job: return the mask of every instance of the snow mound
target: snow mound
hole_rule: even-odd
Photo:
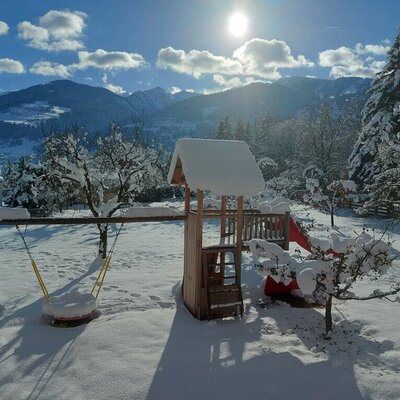
[[[271,212],[271,208],[272,208],[269,202],[265,201],[263,202],[261,202],[258,207],[261,213],[266,214],[270,214]]]
[[[207,209],[221,209],[221,201],[211,198],[205,198],[204,201],[204,208]]]
[[[268,202],[266,201],[260,203],[258,209],[259,207],[260,212],[264,214],[284,214],[291,211],[289,203],[285,201],[280,201],[283,199],[279,199],[279,202],[275,201]]]
[[[288,199],[287,199],[283,197],[277,197],[273,199],[270,202],[270,206],[272,207],[277,205],[281,203],[289,203]]]
[[[30,218],[30,215],[26,208],[18,208],[0,207],[0,221],[3,220],[11,220],[22,219],[26,219]]]
[[[140,217],[163,217],[176,216],[180,214],[176,211],[170,208],[164,207],[131,207],[121,216],[133,218],[136,217],[142,218]]]
[[[89,293],[84,294],[76,291],[77,292],[68,292],[58,296],[49,297],[49,302],[44,304],[43,311],[44,313],[56,319],[69,319],[85,317],[97,310],[97,306],[95,297]]]
[[[283,214],[291,211],[290,208],[289,204],[286,202],[281,202],[281,203],[274,205],[271,208],[271,213],[274,214]]]

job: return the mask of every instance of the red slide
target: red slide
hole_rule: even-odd
[[[290,294],[293,289],[299,289],[295,278],[291,282],[288,286],[281,282],[276,282],[275,280],[268,276],[265,282],[264,290],[264,294],[267,296]],[[307,236],[305,235],[297,225],[293,218],[290,218],[289,233],[289,242],[296,242],[300,246],[306,250],[312,252]]]
[[[281,282],[277,282],[270,277],[267,277],[264,288],[264,295],[270,296],[288,294],[294,289],[299,289],[295,278],[291,282],[288,286]],[[312,250],[309,241],[307,237],[301,230],[298,226],[293,218],[291,218],[289,228],[289,242],[295,242],[304,249],[312,253]],[[326,254],[331,254],[335,256],[340,256],[334,250],[330,249],[326,251]]]
[[[304,249],[310,252],[311,254],[312,250],[307,237],[301,230],[297,225],[293,218],[290,218],[289,233],[289,241],[291,242],[295,242]]]

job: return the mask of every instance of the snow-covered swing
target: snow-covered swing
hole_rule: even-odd
[[[39,269],[30,249],[25,239],[25,231],[23,234],[18,224],[16,227],[22,239],[23,243],[28,255],[35,275],[43,294],[44,302],[43,313],[55,321],[81,321],[93,319],[97,314],[97,300],[107,272],[110,266],[112,256],[114,252],[119,235],[124,224],[122,223],[117,231],[107,256],[104,260],[90,293],[71,292],[67,292],[57,296],[50,295],[41,275]]]

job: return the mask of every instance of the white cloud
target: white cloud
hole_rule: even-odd
[[[373,77],[382,69],[385,64],[385,61],[376,59],[375,57],[382,57],[386,55],[390,47],[377,44],[369,44],[365,45],[358,43],[352,48],[342,46],[336,49],[331,49],[323,51],[319,53],[319,65],[323,67],[331,67],[330,77],[334,78],[345,77],[356,77],[369,78]]]
[[[65,78],[69,77],[71,73],[70,72],[68,66],[66,66],[62,64],[54,63],[46,61],[41,61],[36,63],[30,68],[30,72],[34,74],[46,76],[56,76],[60,77]]]
[[[157,65],[161,68],[168,68],[180,73],[184,73],[199,78],[204,75],[214,74],[221,75],[228,75],[255,76],[268,79],[280,79],[279,68],[312,67],[313,63],[307,60],[302,54],[297,57],[292,56],[290,48],[284,41],[259,39],[252,39],[234,51],[231,57],[218,56],[206,51],[192,50],[188,52],[170,47],[160,49],[157,60]]]
[[[113,51],[109,52],[102,49],[98,49],[93,52],[82,51],[78,52],[79,63],[73,64],[70,68],[83,70],[92,67],[105,70],[137,69],[148,65],[145,60],[140,54],[117,51]]]
[[[42,50],[51,51],[75,51],[85,47],[82,41],[82,37],[85,26],[85,19],[87,16],[84,12],[66,10],[62,11],[56,10],[51,10],[39,18],[39,23],[36,25],[28,21],[23,21],[18,24],[19,38],[26,41],[28,46]]]
[[[109,90],[119,95],[123,95],[127,93],[121,86],[116,85],[109,83],[107,83],[104,87]]]
[[[319,65],[325,67],[330,67],[338,65],[345,66],[350,66],[360,62],[357,55],[354,50],[343,46],[337,49],[331,49],[323,51],[319,53]]]
[[[47,29],[50,34],[54,39],[75,38],[79,37],[82,35],[85,24],[85,18],[88,16],[84,13],[79,11],[65,11],[51,10],[43,16],[39,18],[39,25]]]
[[[0,21],[0,36],[5,35],[7,35],[9,30],[9,28],[8,24],[3,21]]]
[[[115,85],[109,82],[108,81],[108,77],[106,73],[104,73],[101,79],[102,83],[103,83],[105,88],[117,94],[122,95],[126,94],[127,93],[123,88],[122,86]]]
[[[169,88],[168,91],[169,93],[174,94],[178,93],[182,91],[182,89],[176,86],[173,86]]]
[[[0,60],[0,73],[13,73],[20,74],[25,72],[25,70],[23,64],[19,61],[12,59],[7,58],[3,58],[1,59]]]
[[[377,55],[382,55],[382,56],[386,55],[390,48],[390,46],[376,45],[370,44],[366,44],[365,47],[366,52],[368,52]]]
[[[330,77],[334,78],[347,77],[354,77],[369,78],[374,77],[375,74],[381,70],[376,68],[371,67],[367,67],[358,65],[352,66],[333,66],[330,72]]]
[[[268,81],[252,78],[254,77],[246,77],[243,79],[239,77],[227,78],[226,78],[222,75],[218,74],[214,74],[216,75],[213,75],[213,81],[219,85],[222,88],[226,90],[243,86],[253,83],[258,82],[266,83]]]
[[[244,75],[252,75],[270,79],[278,79],[280,76],[278,68],[312,67],[314,64],[306,59],[303,55],[299,55],[296,59],[291,53],[291,50],[285,41],[278,40],[252,39],[233,52],[233,58],[239,60],[243,66]]]
[[[160,49],[158,53],[157,64],[160,68],[168,68],[180,73],[184,73],[199,78],[203,75],[208,74],[212,74],[220,72],[229,75],[242,73],[242,65],[236,60],[234,60],[220,56],[216,56],[207,51],[192,50],[186,53],[184,50],[177,50],[171,47],[169,47]]]
[[[182,88],[175,86],[173,86],[169,88],[168,91],[170,93],[173,95],[182,91],[188,92],[190,93],[194,93],[194,89],[188,88],[190,89],[180,89]]]

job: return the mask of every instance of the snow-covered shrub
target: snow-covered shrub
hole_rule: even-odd
[[[55,211],[62,211],[67,205],[71,204],[78,194],[70,183],[66,182],[61,182],[56,176],[48,173],[44,165],[28,157],[23,157],[16,163],[8,162],[3,169],[3,173],[5,177],[3,202],[7,205],[13,207],[22,206],[32,210],[34,209],[42,215],[47,215]]]
[[[295,177],[297,176],[293,172],[288,170],[282,173],[278,176],[267,181],[266,184],[266,190],[272,198],[277,197],[284,197],[288,199],[295,199],[297,194],[301,188],[301,181]]]
[[[263,272],[265,276],[270,276],[278,282],[289,283],[292,278],[296,277],[299,288],[304,296],[312,296],[317,300],[325,302],[326,306],[325,319],[327,337],[331,334],[333,328],[332,317],[332,302],[334,298],[340,300],[366,300],[385,297],[400,292],[400,283],[393,283],[393,287],[386,291],[374,291],[370,294],[365,296],[359,296],[353,293],[355,283],[367,277],[377,279],[386,273],[393,260],[391,253],[391,243],[382,238],[377,239],[364,232],[356,238],[340,236],[337,232],[332,232],[330,240],[323,240],[311,237],[310,244],[314,251],[313,255],[306,259],[302,259],[291,255],[277,245],[261,239],[253,239],[247,242],[258,270]]]
[[[313,165],[306,167],[303,173],[305,180],[306,193],[303,198],[304,202],[322,209],[330,214],[331,218],[331,226],[334,227],[334,216],[338,208],[347,207],[351,205],[351,201],[356,192],[357,187],[354,181],[348,180],[335,180],[329,183],[327,183],[325,174],[317,167]]]
[[[352,292],[354,288],[354,284],[359,281],[368,276],[376,279],[385,274],[393,259],[391,255],[391,243],[381,238],[377,239],[364,232],[355,239],[347,238],[342,238],[336,235],[332,235],[332,241],[330,245],[332,255],[326,256],[324,251],[320,247],[315,254],[316,259],[321,262],[325,261],[324,267],[319,269],[314,269],[311,274],[308,272],[301,272],[299,276],[300,281],[302,273],[307,273],[312,282],[305,294],[312,294],[325,300],[326,304],[325,323],[326,321],[326,333],[329,336],[333,328],[331,311],[333,298],[340,300],[366,300],[376,298],[382,298],[400,291],[400,284],[393,283],[393,287],[389,290],[385,292],[380,292],[374,291],[370,294],[366,296],[359,296]]]
[[[4,189],[3,200],[6,205],[13,207],[21,206],[27,208],[38,208],[45,205],[46,201],[43,195],[45,170],[42,165],[34,164],[29,157],[22,157],[16,164],[8,162],[3,169],[4,181]]]
[[[206,198],[204,198],[204,208],[207,209],[221,209],[221,201],[214,198],[208,197]]]
[[[258,165],[260,169],[265,180],[268,180],[273,178],[276,177],[279,167],[276,161],[269,157],[263,157],[258,161]]]

